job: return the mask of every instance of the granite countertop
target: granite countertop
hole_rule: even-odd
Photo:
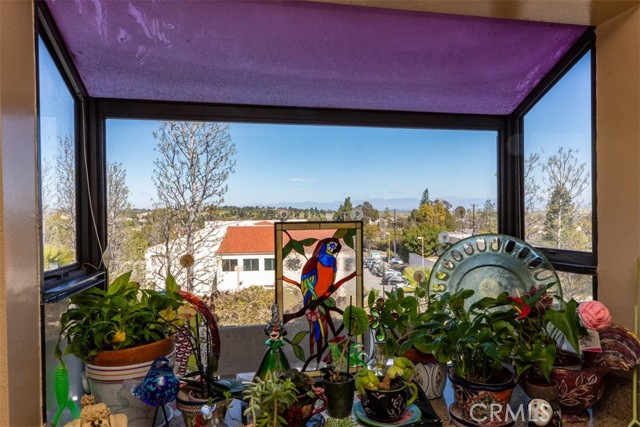
[[[632,417],[632,383],[630,379],[614,375],[610,375],[605,379],[606,383],[604,395],[594,408],[590,411],[592,416],[589,422],[580,424],[571,424],[563,423],[563,427],[579,426],[598,427],[627,427]],[[444,427],[455,426],[455,424],[448,422],[448,407],[453,401],[453,393],[449,383],[448,383],[442,398],[434,399],[429,401],[442,420]],[[525,394],[520,387],[516,387],[511,402],[511,404],[514,409],[521,403],[526,405],[529,399]],[[525,427],[529,424],[521,420],[517,420],[513,427]]]
[[[605,392],[602,398],[591,412],[592,416],[589,422],[581,424],[563,424],[564,427],[580,426],[597,427],[627,427],[632,417],[632,383],[630,379],[614,375],[609,375],[606,380]],[[443,427],[453,427],[456,425],[449,422],[448,407],[453,401],[453,392],[449,383],[447,385],[443,397],[431,400],[430,403],[443,422]],[[510,403],[514,409],[521,403],[527,404],[528,398],[521,389],[517,387]],[[180,427],[184,426],[182,418],[176,409],[173,418],[169,423],[170,427]],[[528,422],[517,420],[513,427],[526,427]]]

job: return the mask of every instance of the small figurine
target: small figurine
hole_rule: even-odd
[[[562,425],[560,408],[557,399],[554,403],[541,398],[534,398],[528,402],[529,426],[534,427],[558,427]]]
[[[279,312],[277,304],[272,304],[272,319],[265,329],[265,333],[269,337],[265,343],[268,347],[267,351],[263,358],[259,367],[256,373],[256,377],[264,379],[268,372],[272,372],[279,373],[287,371],[290,367],[289,363],[283,350],[285,343],[283,337],[287,334],[280,319]]]
[[[118,414],[112,415],[108,407],[103,403],[95,403],[95,399],[93,395],[84,395],[81,399],[82,408],[80,414],[80,418],[74,420],[66,425],[65,427],[127,427],[128,423],[127,415],[123,414]]]
[[[155,425],[158,409],[161,408],[166,422],[168,420],[164,405],[175,400],[179,390],[180,383],[178,379],[175,375],[170,360],[165,357],[161,357],[154,360],[148,373],[141,383],[140,383],[132,389],[132,394],[147,404],[156,407],[156,412],[152,425]]]

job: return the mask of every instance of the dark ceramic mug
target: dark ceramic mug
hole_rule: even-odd
[[[384,422],[394,422],[401,418],[405,412],[407,407],[411,405],[418,398],[418,390],[416,384],[404,382],[400,388],[389,390],[369,390],[365,389],[365,393],[360,395],[360,399],[366,416],[372,420]]]
[[[284,417],[287,421],[287,425],[292,426],[304,426],[312,416],[325,410],[327,405],[327,399],[324,393],[324,389],[320,387],[314,387],[309,393],[298,395],[297,400],[287,412]],[[317,405],[317,401],[321,401],[321,403]]]

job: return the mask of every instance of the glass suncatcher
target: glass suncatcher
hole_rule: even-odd
[[[276,302],[282,309],[282,318],[290,336],[285,340],[290,343],[296,361],[291,364],[304,371],[312,371],[320,369],[323,360],[328,354],[328,344],[330,340],[345,334],[342,319],[343,309],[348,306],[351,297],[352,304],[361,307],[363,303],[362,257],[362,221],[349,221],[345,222],[281,222],[275,224],[276,278]]]

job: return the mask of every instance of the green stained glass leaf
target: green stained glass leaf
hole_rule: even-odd
[[[330,297],[328,297],[328,298],[324,300],[323,305],[326,307],[336,307],[336,302],[334,298]]]
[[[292,246],[292,249],[299,253],[303,255],[305,255],[305,252],[304,247],[300,242],[295,240],[291,240],[290,242]]]
[[[333,238],[340,239],[342,239],[348,233],[349,229],[343,228],[345,229],[339,229],[334,233]]]
[[[291,251],[293,247],[292,246],[292,241],[290,241],[283,247],[282,252],[282,257],[283,259],[287,257]]]
[[[303,348],[298,344],[292,344],[293,351],[296,358],[303,362],[305,362],[305,354]]]
[[[296,345],[300,343],[309,332],[310,331],[300,331],[302,332],[298,332],[290,342],[292,345]]]
[[[354,245],[353,235],[349,234],[348,234],[344,236],[343,240],[346,245],[351,248],[355,250]]]
[[[303,246],[310,246],[317,242],[319,240],[315,238],[309,238],[307,239],[301,240],[299,243]]]

